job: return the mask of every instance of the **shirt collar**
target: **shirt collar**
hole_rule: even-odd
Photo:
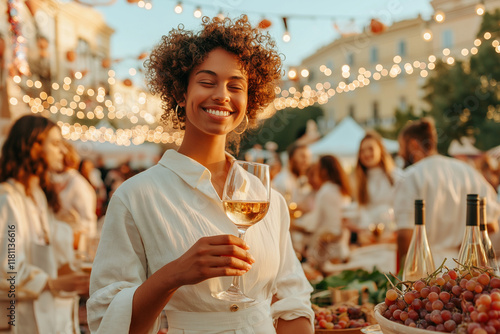
[[[211,177],[210,171],[204,166],[195,160],[172,149],[168,149],[164,154],[158,163],[174,172],[189,185],[193,188],[197,188],[205,181],[210,181]],[[235,159],[233,156],[226,152],[226,159],[232,163]]]

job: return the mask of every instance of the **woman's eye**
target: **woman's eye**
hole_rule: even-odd
[[[203,84],[201,85],[209,85],[207,86],[215,85],[211,82],[203,81],[199,83]]]

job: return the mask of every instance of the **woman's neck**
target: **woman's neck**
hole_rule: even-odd
[[[225,144],[226,136],[204,136],[198,133],[194,134],[190,131],[186,131],[183,141],[178,151],[180,153],[191,158],[206,167],[210,171],[212,184],[221,198],[223,188],[227,175],[229,169],[229,165],[226,159],[225,152]]]

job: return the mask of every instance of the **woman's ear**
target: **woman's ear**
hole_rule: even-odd
[[[186,104],[185,100],[182,101],[178,103],[179,107],[180,107],[184,108]]]

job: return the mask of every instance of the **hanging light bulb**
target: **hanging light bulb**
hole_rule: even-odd
[[[151,0],[146,0],[145,5],[146,6],[144,6],[146,10],[151,10],[152,8],[152,4]]]
[[[436,22],[441,23],[445,20],[445,15],[443,11],[439,10],[435,12],[434,18]]]
[[[303,69],[301,72],[301,76],[305,78],[309,76],[309,71],[307,69]]]
[[[288,43],[291,39],[290,33],[288,31],[284,31],[286,32],[282,35],[284,36],[282,37],[284,42]]]
[[[290,32],[289,34],[287,23],[287,18],[285,17],[282,18],[284,25],[285,31],[282,38],[284,42],[288,43],[291,39]]]
[[[424,32],[423,30],[422,36],[425,41],[429,41],[432,40],[432,36],[433,37],[431,29],[429,27],[429,22],[426,22]]]
[[[195,18],[200,18],[202,16],[202,12],[200,7],[197,7],[194,12],[193,14]]]
[[[485,13],[485,9],[484,2],[485,1],[481,0],[480,3],[477,4],[475,10],[476,10],[476,14],[480,16],[481,16]]]
[[[424,40],[429,41],[433,38],[431,30],[427,28],[427,29],[424,30],[423,35]]]
[[[184,11],[183,10],[182,2],[178,2],[174,9],[174,12],[178,14],[180,14]]]
[[[290,80],[295,80],[297,78],[297,74],[296,70],[292,69],[288,72],[288,76]]]

